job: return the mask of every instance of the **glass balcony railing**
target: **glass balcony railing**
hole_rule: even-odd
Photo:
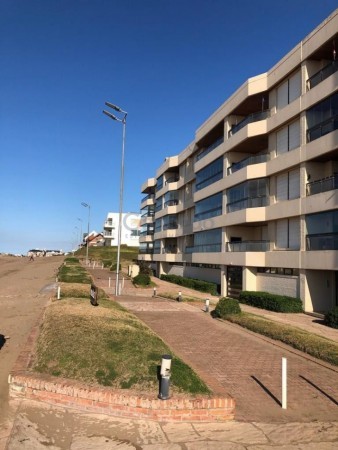
[[[224,137],[222,136],[220,137],[210,145],[204,149],[199,153],[196,156],[196,162],[200,160],[224,142]]]
[[[226,244],[226,251],[229,252],[265,252],[270,250],[270,241],[258,240],[252,241],[248,240],[250,241],[228,242]]]
[[[257,155],[246,158],[243,160],[232,164],[227,170],[227,174],[229,175],[236,172],[241,169],[250,165],[256,164],[268,161],[271,157],[267,154],[260,154],[262,155]]]
[[[162,250],[162,254],[177,254],[178,252],[177,248],[163,248]]]
[[[141,218],[148,217],[154,217],[155,211],[147,211],[141,214]]]
[[[221,252],[221,245],[220,243],[218,244],[205,244],[193,246],[187,246],[185,249],[185,253],[191,254],[192,253],[198,253],[217,252]]]
[[[307,235],[306,238],[307,250],[309,251],[324,250],[338,250],[338,233],[329,233],[327,234],[319,234]]]
[[[140,237],[148,236],[152,236],[154,234],[154,230],[148,230],[144,231],[141,231],[140,233]]]
[[[338,115],[336,115],[312,127],[307,130],[307,142],[310,142],[323,136],[333,131],[338,129]]]
[[[307,196],[308,196],[336,189],[338,189],[338,174],[334,174],[333,176],[327,177],[322,179],[307,183],[306,188]]]
[[[270,109],[262,111],[254,113],[253,113],[247,116],[237,124],[232,126],[232,127],[229,132],[229,138],[247,125],[267,118],[270,117]]]
[[[171,199],[173,200],[169,200],[164,203],[164,208],[171,206],[177,206],[179,202],[177,199]]]
[[[307,89],[311,89],[316,86],[330,76],[335,73],[338,69],[338,60],[337,62],[336,60],[331,62],[318,72],[312,76],[307,80]]]
[[[141,199],[141,203],[145,202],[143,201],[151,200],[155,199],[155,194],[149,194],[147,195]]]
[[[226,207],[228,213],[249,208],[263,207],[268,205],[268,197],[264,196],[260,196],[258,197],[250,197],[239,200],[234,202],[228,203]]]
[[[166,185],[171,183],[179,181],[179,175],[175,175],[173,176],[168,178],[165,183]]]
[[[176,223],[167,223],[169,224],[164,224],[163,227],[163,231],[176,229],[178,228],[178,224]]]
[[[153,254],[154,252],[154,250],[149,248],[139,248],[138,253],[141,254]]]

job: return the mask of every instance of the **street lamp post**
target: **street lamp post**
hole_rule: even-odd
[[[80,235],[79,246],[82,247],[83,237],[82,222],[83,222],[81,218],[77,218],[78,222],[79,220],[81,224],[80,227]]]
[[[123,110],[119,107],[109,102],[105,102],[105,105],[111,108],[121,114],[122,116],[121,118],[103,109],[103,113],[113,120],[117,121],[122,123],[123,129],[122,144],[121,167],[120,184],[119,207],[119,215],[118,238],[117,265],[116,270],[116,276],[115,295],[117,296],[120,294],[119,289],[119,276],[120,256],[121,244],[122,222],[123,201],[124,179],[124,158],[125,146],[126,124],[127,112]]]
[[[86,252],[86,265],[88,265],[88,259],[89,241],[89,236],[90,218],[90,205],[84,202],[82,202],[81,205],[88,208],[88,226],[87,235]]]

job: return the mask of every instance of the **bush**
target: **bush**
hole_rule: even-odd
[[[224,318],[229,315],[235,314],[239,314],[241,313],[241,309],[238,300],[224,297],[218,301],[215,310],[216,315],[221,318]]]
[[[333,309],[325,314],[324,322],[325,324],[326,325],[332,328],[337,328],[338,330],[338,306]]]
[[[160,279],[182,286],[190,288],[202,292],[209,293],[212,295],[217,295],[217,285],[214,283],[204,281],[190,278],[187,278],[175,275],[167,275],[161,274]]]
[[[145,286],[149,286],[151,282],[150,276],[146,274],[139,274],[133,278],[133,282],[138,285]]]
[[[303,308],[301,299],[297,298],[279,295],[266,292],[252,291],[241,291],[239,298],[239,302],[259,308],[277,312],[294,313],[298,313],[303,312]]]
[[[139,261],[138,263],[139,267],[139,274],[145,274],[151,276],[153,274],[153,270],[143,261]]]
[[[110,267],[110,271],[116,271],[117,269],[117,263],[113,263]],[[119,264],[119,271],[121,271],[121,264]]]

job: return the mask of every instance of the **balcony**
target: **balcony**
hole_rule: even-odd
[[[162,248],[162,254],[177,254],[178,252],[177,248]]]
[[[178,229],[178,224],[176,223],[169,223],[167,224],[163,224],[163,231],[169,230]]]
[[[227,242],[226,245],[226,251],[229,252],[265,252],[270,250],[271,246],[270,241],[258,240],[249,240],[247,241],[231,242]]]
[[[308,196],[328,191],[336,189],[338,189],[338,174],[334,174],[333,176],[327,177],[322,179],[307,183],[306,188],[306,192],[307,196]]]
[[[184,253],[192,254],[193,253],[200,253],[217,252],[221,252],[221,247],[222,247],[221,243],[217,244],[205,244],[193,246],[187,246],[185,249]]]
[[[325,250],[338,250],[338,233],[329,233],[325,234],[319,234],[307,235],[306,238],[306,243],[307,249],[308,251]]]
[[[262,111],[253,113],[247,116],[237,124],[232,126],[232,127],[229,131],[228,136],[230,137],[249,124],[252,123],[266,119],[271,116],[270,115],[270,109]]]
[[[309,90],[313,88],[330,76],[335,73],[338,69],[338,63],[336,60],[331,62],[318,72],[312,76],[307,80],[307,89]]]
[[[154,230],[146,230],[148,231],[144,231],[140,232],[140,237],[149,236],[155,235],[154,234]]]
[[[104,222],[104,228],[110,228],[115,229],[115,227],[112,221],[110,220],[108,220]]]
[[[229,175],[236,172],[241,169],[250,165],[266,162],[271,158],[268,154],[262,154],[260,155],[252,156],[244,159],[241,161],[232,164],[227,170],[227,174]]]
[[[138,253],[141,254],[152,254],[154,253],[154,249],[139,248]]]
[[[141,199],[141,203],[142,203],[148,200],[154,200],[155,198],[155,194],[149,194],[147,195]]]
[[[165,185],[179,181],[179,175],[177,174],[175,175],[170,177],[166,180]]]
[[[338,129],[338,115],[336,115],[312,127],[307,130],[307,142],[310,142],[323,136],[333,131]]]
[[[260,196],[258,197],[249,197],[233,202],[227,204],[226,209],[227,207],[227,212],[229,213],[249,208],[263,207],[268,205],[268,197],[266,196]]]
[[[200,160],[224,142],[224,137],[222,136],[220,137],[210,145],[202,150],[196,157],[196,162]]]
[[[169,200],[164,203],[164,208],[172,206],[177,206],[179,203],[180,202],[176,199],[171,199],[173,200]]]
[[[111,232],[107,231],[104,231],[104,238],[109,238],[113,237],[114,239],[115,235]]]

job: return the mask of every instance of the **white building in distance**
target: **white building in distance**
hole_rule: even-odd
[[[140,223],[141,214],[129,212],[131,213],[122,213],[121,245],[126,245],[130,247],[139,247]],[[104,232],[105,246],[118,246],[119,219],[119,213],[115,213],[109,212],[106,219],[104,223]]]

